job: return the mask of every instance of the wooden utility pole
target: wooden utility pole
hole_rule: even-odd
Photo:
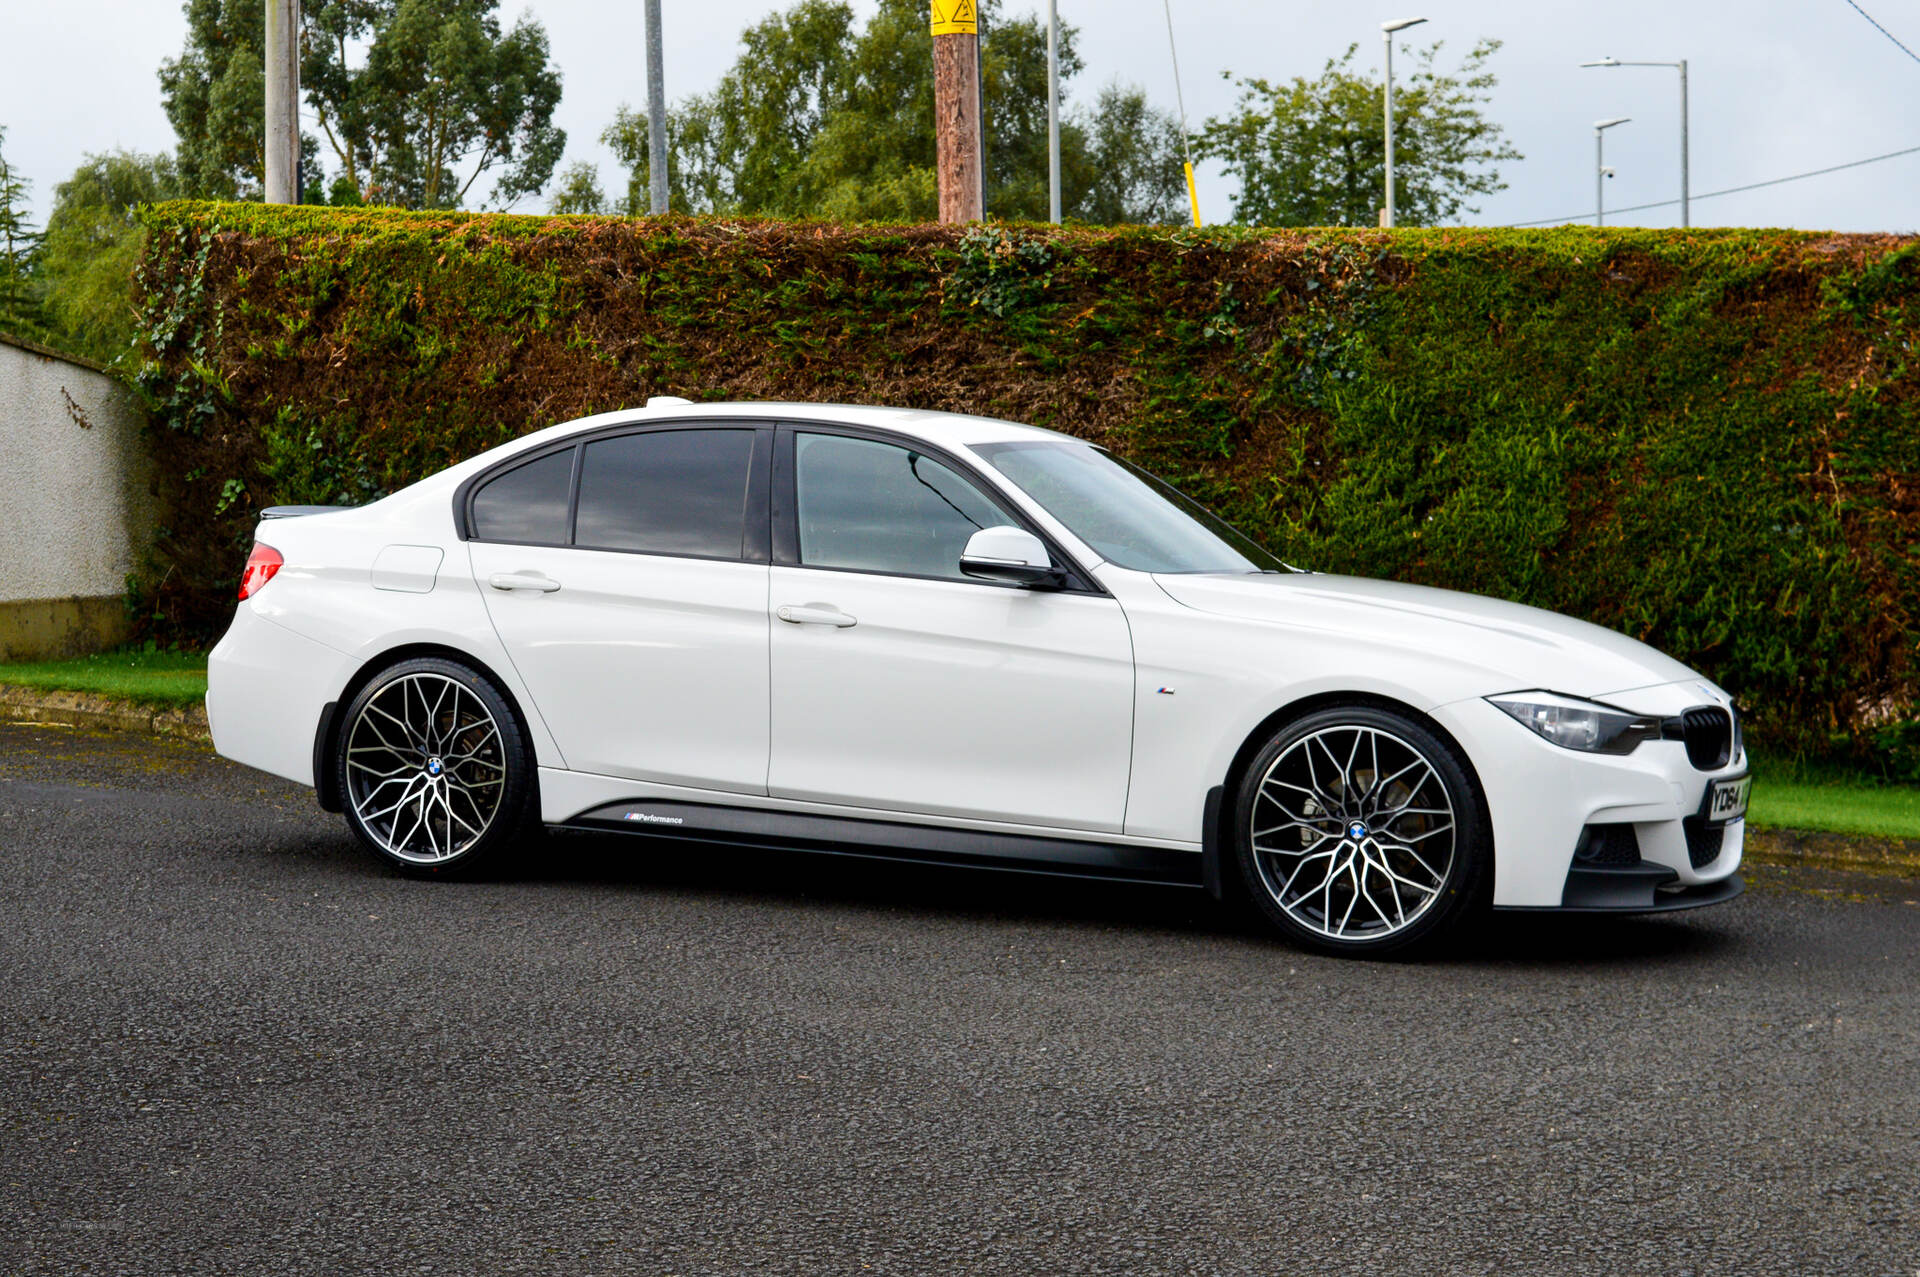
[[[931,0],[939,220],[944,223],[961,223],[984,218],[984,197],[977,14],[975,0]]]
[[[265,144],[263,198],[269,204],[297,204],[299,200],[300,139],[298,113],[300,0],[265,0]]]

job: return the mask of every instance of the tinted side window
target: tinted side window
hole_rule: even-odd
[[[1009,519],[968,481],[934,459],[902,447],[847,437],[798,433],[795,439],[795,470],[800,560],[803,564],[966,580],[957,565],[969,536],[982,528],[1009,523]]]
[[[742,553],[748,478],[755,433],[747,429],[655,431],[600,440],[586,444],[573,543],[581,547],[625,550],[659,554],[736,558]]]
[[[575,450],[567,449],[515,467],[485,483],[472,497],[473,535],[483,540],[540,544],[565,544],[567,537],[567,515]]]

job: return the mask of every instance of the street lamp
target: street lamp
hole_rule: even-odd
[[[1604,226],[1604,181],[1612,172],[1604,166],[1604,134],[1605,130],[1630,121],[1630,117],[1618,117],[1595,122],[1594,126],[1596,146],[1596,226]]]
[[[1048,0],[1047,62],[1049,186],[1049,222],[1058,225],[1062,219],[1059,101],[1058,21],[1056,0]]]
[[[1583,68],[1637,66],[1646,66],[1676,68],[1679,75],[1680,101],[1680,153],[1682,228],[1690,227],[1689,151],[1688,62],[1624,61],[1609,57],[1600,60],[1580,64]]]
[[[1392,55],[1394,33],[1427,22],[1426,18],[1410,18],[1381,23],[1385,53],[1385,201],[1381,216],[1381,226],[1390,228],[1395,225],[1394,141]]]
[[[666,121],[660,0],[645,0],[646,62],[648,93],[649,210],[652,216],[661,216],[669,212],[669,163],[667,155]]]

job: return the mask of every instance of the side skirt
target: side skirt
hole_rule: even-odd
[[[560,827],[605,832],[633,833],[698,842],[780,849],[1199,888],[1204,886],[1202,856],[1191,852],[900,823],[677,802],[638,801],[611,803],[587,811]]]

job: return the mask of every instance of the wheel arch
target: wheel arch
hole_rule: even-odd
[[[487,679],[507,704],[524,739],[533,740],[528,715],[509,685],[485,659],[463,649],[443,643],[411,642],[386,649],[366,659],[341,688],[337,697],[322,708],[314,739],[314,790],[321,809],[338,814],[343,810],[343,801],[337,786],[333,761],[344,711],[368,684],[388,669],[409,659],[436,658],[464,664]],[[532,776],[535,810],[538,810],[538,768]]]
[[[1232,845],[1238,790],[1257,755],[1272,735],[1287,723],[1321,710],[1341,706],[1367,707],[1404,715],[1434,735],[1457,755],[1473,787],[1472,799],[1478,806],[1489,845],[1492,850],[1493,828],[1483,785],[1471,754],[1456,735],[1428,714],[1397,698],[1377,693],[1355,690],[1329,690],[1306,695],[1275,709],[1256,724],[1240,743],[1219,783],[1222,799],[1211,807],[1205,841],[1225,856]],[[1237,890],[1235,874],[1220,873],[1219,878],[1223,891]],[[1497,856],[1490,859],[1489,882],[1497,862]]]

